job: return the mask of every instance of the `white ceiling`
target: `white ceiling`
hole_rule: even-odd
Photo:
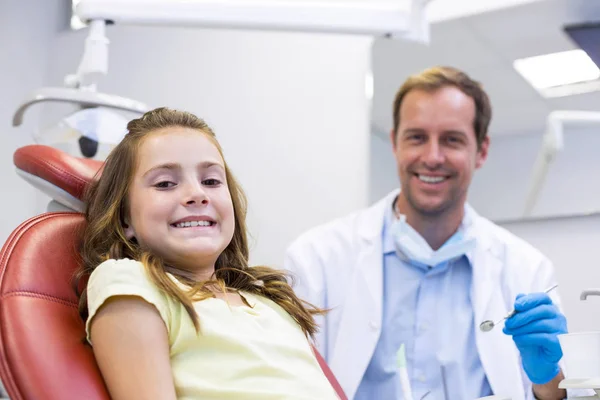
[[[391,106],[396,91],[408,75],[434,65],[449,65],[462,69],[481,82],[490,96],[493,107],[493,117],[490,131],[492,135],[542,132],[549,112],[556,109],[600,110],[600,92],[544,100],[514,69],[511,63],[518,58],[578,48],[562,30],[565,25],[584,22],[600,21],[600,0],[545,0],[460,18],[434,23],[431,27],[431,44],[425,45],[387,39],[376,39],[373,48],[373,64],[374,90],[372,114],[374,132],[383,134],[386,139],[391,125]],[[433,3],[448,0],[432,0]]]

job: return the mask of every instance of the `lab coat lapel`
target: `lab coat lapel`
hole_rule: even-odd
[[[336,376],[348,397],[352,399],[366,370],[374,352],[380,334],[382,319],[383,276],[382,229],[385,209],[399,191],[394,191],[370,208],[366,210],[357,217],[356,232],[356,248],[349,260],[355,256],[356,264],[352,279],[346,293],[346,300],[333,350],[331,361],[331,368],[336,372]]]
[[[477,245],[470,255],[473,273],[471,295],[474,313],[476,343],[481,361],[494,394],[508,397],[512,400],[525,400],[519,357],[511,338],[502,332],[502,326],[495,327],[491,332],[483,332],[479,329],[479,325],[482,321],[490,319],[497,321],[508,312],[502,290],[502,264],[501,255],[495,248],[491,237],[479,217],[472,210],[474,217],[470,232],[477,240]]]

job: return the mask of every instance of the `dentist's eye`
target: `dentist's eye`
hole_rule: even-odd
[[[209,186],[217,186],[221,184],[221,181],[217,179],[207,179],[202,181],[202,184]]]
[[[424,141],[425,139],[424,135],[420,134],[412,134],[414,135],[410,135],[405,139],[410,142],[415,142],[419,143]]]

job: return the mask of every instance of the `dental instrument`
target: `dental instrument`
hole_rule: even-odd
[[[496,326],[503,321],[515,315],[516,313],[516,309],[515,311],[514,309],[510,312],[504,317],[496,322],[489,320],[483,321],[480,325],[480,330],[484,332],[488,332],[490,331]],[[558,283],[546,289],[543,293],[548,293],[558,287]]]
[[[397,353],[397,363],[399,374],[401,387],[404,400],[413,400],[413,396],[407,369],[407,365],[405,353],[405,347],[404,343],[402,343]]]
[[[447,380],[447,376],[445,366],[446,365],[442,364],[440,366],[441,379],[443,392],[444,396],[444,400],[449,400],[450,398],[448,394]]]

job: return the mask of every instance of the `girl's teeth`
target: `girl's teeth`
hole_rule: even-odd
[[[180,228],[189,227],[205,226],[209,226],[212,224],[208,221],[187,221],[189,222],[184,222],[176,224],[176,227]]]

